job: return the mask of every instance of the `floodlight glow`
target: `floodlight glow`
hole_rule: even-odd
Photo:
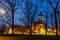
[[[0,14],[5,14],[6,12],[4,9],[0,9]]]

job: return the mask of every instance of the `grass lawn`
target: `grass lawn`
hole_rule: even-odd
[[[60,37],[56,36],[50,36],[48,35],[49,36],[41,35],[29,35],[31,36],[27,35],[12,35],[14,36],[10,35],[0,35],[0,40],[60,40]]]

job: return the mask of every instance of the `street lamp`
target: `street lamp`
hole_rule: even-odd
[[[1,8],[0,10],[0,14],[5,14],[7,12],[5,10]]]

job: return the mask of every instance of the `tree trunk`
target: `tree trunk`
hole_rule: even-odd
[[[59,27],[60,27],[60,13],[58,15],[59,15]],[[59,29],[60,29],[60,28]]]
[[[53,14],[51,14],[51,20],[52,30],[53,32]]]
[[[60,30],[60,13],[58,13],[58,33]]]
[[[47,12],[46,14],[46,36],[47,34]]]
[[[32,35],[32,31],[30,27],[30,35]]]
[[[56,30],[56,36],[58,36],[58,27],[57,23],[58,25],[57,20],[56,10],[54,10],[55,15],[54,13],[55,20],[55,24]]]
[[[12,34],[13,34],[14,22],[14,9],[12,9]]]
[[[31,22],[30,31],[30,35],[32,35],[32,24]]]

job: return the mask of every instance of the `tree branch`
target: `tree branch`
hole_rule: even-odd
[[[51,1],[49,0],[48,3],[52,6],[53,10],[55,10],[54,6],[53,6]]]

